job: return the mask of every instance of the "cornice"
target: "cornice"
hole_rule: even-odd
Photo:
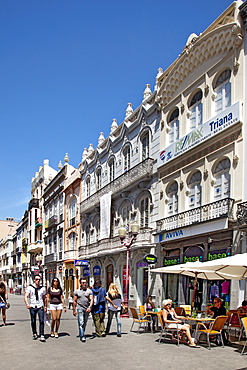
[[[193,40],[188,44],[186,46],[180,56],[173,65],[173,68],[171,68],[165,78],[163,76],[157,95],[158,99],[157,100],[162,106],[166,106],[174,97],[175,93],[179,87],[189,75],[193,73],[199,66],[211,59],[223,54],[226,54],[238,47],[242,44],[242,37],[241,29],[238,23],[234,21],[234,23],[223,25]]]

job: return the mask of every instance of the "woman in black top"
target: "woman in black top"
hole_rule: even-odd
[[[6,325],[6,304],[8,297],[6,286],[4,282],[1,282],[0,285],[0,311],[2,310],[3,327],[4,326]]]
[[[66,313],[66,305],[65,307],[63,292],[58,278],[53,278],[51,285],[52,286],[48,288],[47,300],[49,304],[50,302],[50,309],[52,317],[51,326],[51,337],[53,337],[58,338],[58,331],[60,324],[60,320],[63,308]],[[54,330],[54,326],[55,328],[55,333]]]

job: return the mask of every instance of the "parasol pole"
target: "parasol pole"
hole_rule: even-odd
[[[195,272],[195,276],[193,289],[192,304],[192,311],[195,306],[195,302],[197,287],[197,280],[198,282],[197,277],[198,272]]]

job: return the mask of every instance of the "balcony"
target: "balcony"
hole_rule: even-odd
[[[156,221],[157,232],[160,232],[179,228],[199,223],[220,218],[227,218],[233,221],[234,219],[233,214],[233,210],[234,200],[230,198],[226,198],[206,205],[183,212],[160,220]]]
[[[95,193],[86,199],[81,202],[80,207],[80,212],[82,213],[91,208],[99,204],[101,197],[111,191],[114,193],[121,192],[134,185],[136,186],[136,183],[146,179],[153,174],[153,165],[154,159],[148,158],[139,164],[132,168],[127,172],[123,174]]]
[[[116,253],[121,251],[125,251],[126,249],[121,242],[119,236],[113,236],[115,237],[103,239],[89,245],[85,246],[81,246],[79,249],[79,258],[90,258],[97,256],[107,255],[111,253]],[[152,228],[141,228],[136,241],[131,248],[134,249],[139,248],[141,243],[141,247],[149,246],[152,242]]]
[[[46,221],[45,222],[45,229],[48,229],[55,226],[56,224],[57,226],[58,220],[58,216],[55,215],[51,217]]]
[[[237,207],[236,218],[237,216],[237,226],[241,227],[242,228],[247,227],[247,202],[244,202],[237,205]]]
[[[29,201],[28,210],[31,210],[33,208],[39,208],[39,199],[35,198],[33,198]]]
[[[22,252],[22,247],[18,246],[17,248],[16,246],[16,254],[21,254]]]
[[[42,241],[36,241],[36,242],[29,244],[28,249],[28,253],[38,253],[42,252],[43,248],[43,246],[44,246]]]
[[[57,261],[57,257],[58,257],[57,253],[52,253],[44,257],[44,263],[47,264],[52,262]]]
[[[43,223],[43,219],[41,218],[37,218],[35,221],[35,228],[37,228],[41,227]]]
[[[22,246],[24,246],[28,245],[28,239],[26,238],[22,238]]]
[[[69,251],[64,251],[64,260],[72,260],[77,259],[77,251],[73,250]]]

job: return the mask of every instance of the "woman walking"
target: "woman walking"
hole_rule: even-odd
[[[52,318],[51,325],[51,337],[59,338],[58,337],[58,332],[60,324],[60,320],[63,308],[66,313],[66,308],[64,300],[63,292],[58,278],[53,278],[51,285],[52,286],[48,288],[47,300],[49,304],[50,302],[50,309]],[[54,330],[54,326],[55,328],[55,333]]]
[[[0,282],[0,311],[2,311],[3,326],[7,325],[6,324],[6,307],[8,296],[8,295],[5,283],[4,282]]]
[[[110,330],[112,320],[114,315],[115,315],[117,326],[117,336],[121,338],[121,327],[120,314],[122,302],[122,298],[118,288],[116,284],[115,283],[111,283],[108,290],[106,298],[108,302],[108,318],[106,330],[106,334],[108,334]]]

